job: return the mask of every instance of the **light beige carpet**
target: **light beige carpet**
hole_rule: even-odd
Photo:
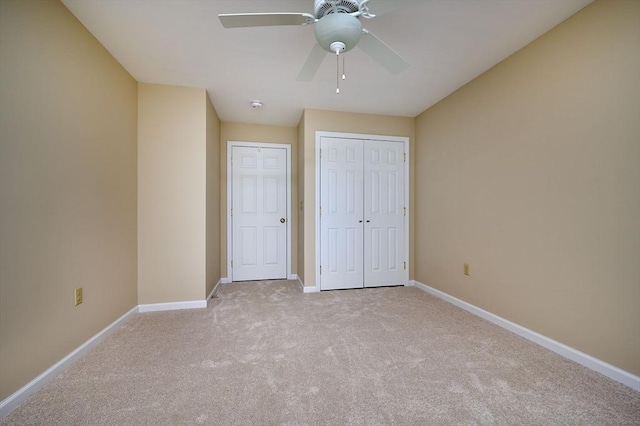
[[[294,282],[233,283],[221,287],[218,298],[206,309],[141,314],[127,322],[87,355],[6,417],[0,425],[380,425],[640,425],[640,394],[601,375],[576,364],[417,289],[404,287],[302,294]]]

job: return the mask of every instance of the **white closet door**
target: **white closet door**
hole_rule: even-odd
[[[398,285],[406,283],[405,264],[405,232],[404,153],[404,143],[398,142],[369,140],[364,143],[364,216],[365,220],[364,235],[364,287]]]
[[[287,227],[287,198],[286,185],[287,179],[286,150],[282,148],[235,147],[232,154],[232,235],[233,256],[232,281],[275,279],[286,279]]]
[[[322,138],[321,142],[320,199],[321,213],[320,222],[321,290],[353,288],[363,287],[363,151],[363,142],[359,140],[328,138]]]

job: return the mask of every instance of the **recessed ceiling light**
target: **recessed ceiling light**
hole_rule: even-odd
[[[259,109],[263,107],[263,102],[258,100],[255,100],[251,101],[251,107],[255,109]]]

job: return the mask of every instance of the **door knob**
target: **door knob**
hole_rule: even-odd
[[[284,218],[280,218],[280,222],[283,223],[285,223],[286,219]]]

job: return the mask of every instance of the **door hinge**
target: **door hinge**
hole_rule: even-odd
[[[319,157],[322,158],[322,149],[320,149],[319,152]]]
[[[406,162],[406,153],[403,153],[403,161]]]
[[[231,262],[231,268],[233,268],[233,260],[231,260],[230,264]]]
[[[230,214],[232,217],[233,215],[233,209],[231,209]]]
[[[231,155],[230,160],[231,165],[233,165],[233,155],[232,157]]]
[[[322,275],[322,266],[320,266],[320,275]]]
[[[403,269],[406,270],[406,261],[404,261],[403,264]]]
[[[321,218],[322,216],[322,207],[319,208],[319,214]]]
[[[406,216],[406,207],[403,207],[403,216]]]

